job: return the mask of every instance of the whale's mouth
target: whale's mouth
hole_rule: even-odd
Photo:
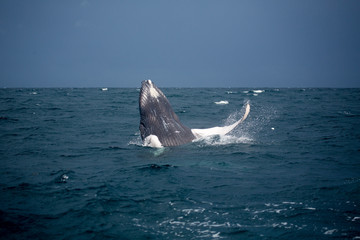
[[[140,92],[140,96],[144,95],[144,94],[148,93],[149,90],[152,86],[152,81],[150,80],[146,80],[142,81],[142,83]]]
[[[142,82],[142,86],[140,92],[140,105],[143,106],[149,102],[150,101],[157,101],[158,103],[158,98],[162,97],[166,98],[162,92],[153,84],[151,80],[146,80]]]
[[[148,101],[148,96],[150,91],[148,90],[150,89],[152,84],[151,80],[144,80],[146,81],[142,81],[142,85],[140,91],[139,100],[140,106],[145,106],[145,105]]]
[[[150,79],[148,80],[146,80],[142,81],[142,85],[141,89],[145,90],[149,90],[153,88],[154,88],[158,89],[157,88]]]
[[[142,88],[150,87],[151,84],[152,86],[152,82],[149,78],[149,80],[146,80],[142,81]]]

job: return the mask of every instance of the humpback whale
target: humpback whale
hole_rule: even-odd
[[[173,110],[167,98],[159,88],[150,80],[146,80],[142,82],[139,97],[140,123],[139,129],[144,146],[157,147],[157,148],[169,146],[176,146],[185,144],[199,138],[215,135],[224,135],[228,133],[246,119],[250,111],[250,107],[249,103],[246,103],[245,113],[242,118],[233,124],[222,127],[216,127],[204,129],[191,129],[181,123],[178,117]]]

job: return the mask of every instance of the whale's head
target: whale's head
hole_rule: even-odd
[[[140,92],[139,100],[140,108],[141,110],[141,107],[145,107],[148,103],[149,104],[156,102],[160,102],[161,98],[163,100],[164,98],[167,102],[168,101],[166,97],[162,92],[161,90],[156,87],[154,83],[150,80],[146,80],[142,82],[142,86]]]
[[[173,110],[167,98],[161,90],[150,80],[146,80],[142,82],[139,97],[140,123],[139,129],[143,140],[147,137],[151,135],[157,136],[163,146],[176,146],[190,141],[195,138],[190,129],[183,125]]]

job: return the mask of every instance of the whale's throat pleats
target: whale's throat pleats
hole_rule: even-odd
[[[163,146],[178,146],[192,141],[195,137],[190,129],[181,123],[178,117],[173,110],[168,100],[161,90],[156,87],[151,81],[147,80],[142,83],[142,87],[140,91],[139,101],[140,117],[140,125],[139,127],[142,140],[145,140],[148,136],[152,135],[157,137],[162,145]]]

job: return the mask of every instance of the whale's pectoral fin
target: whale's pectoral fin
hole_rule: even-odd
[[[248,103],[246,103],[245,112],[242,118],[233,124],[227,126],[221,127],[216,127],[204,129],[191,129],[192,132],[197,138],[206,137],[214,135],[225,135],[232,131],[235,128],[246,119],[250,112],[250,104]]]

